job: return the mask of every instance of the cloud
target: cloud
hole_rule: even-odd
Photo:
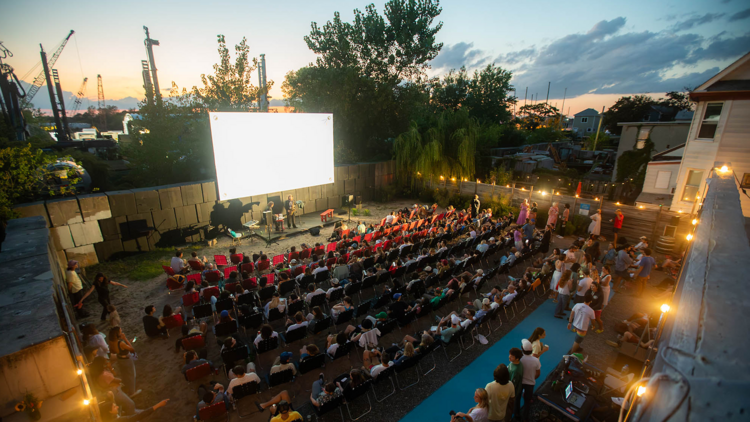
[[[444,47],[439,54],[431,63],[433,70],[444,70],[457,69],[463,66],[470,67],[476,67],[488,60],[484,51],[477,49],[473,49],[473,43],[460,42],[453,45]]]
[[[519,92],[528,87],[532,90],[544,90],[550,80],[552,85],[551,97],[561,97],[566,86],[568,96],[576,96],[588,93],[607,94],[628,94],[636,92],[664,92],[681,89],[685,86],[696,86],[704,82],[720,70],[713,62],[708,66],[707,61],[725,61],[735,59],[750,50],[750,32],[737,36],[721,33],[709,38],[694,33],[654,32],[623,32],[625,18],[619,18],[611,20],[599,22],[586,33],[568,34],[545,45],[505,53],[495,60],[514,72],[513,84]]]
[[[701,16],[694,16],[684,21],[678,22],[669,28],[675,32],[681,31],[688,30],[701,25],[709,23],[715,20],[717,20],[725,15],[724,13],[716,14],[708,13]]]
[[[742,11],[736,13],[730,16],[728,19],[729,22],[737,21],[747,19],[750,15],[750,8],[749,8]]]

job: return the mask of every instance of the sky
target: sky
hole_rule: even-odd
[[[427,75],[438,76],[465,65],[471,72],[492,62],[515,73],[512,81],[521,105],[528,87],[528,97],[544,101],[551,82],[549,103],[561,107],[565,95],[564,113],[572,115],[584,109],[610,107],[620,96],[644,93],[661,96],[667,91],[697,86],[750,50],[750,0],[578,1],[542,1],[452,0],[441,2],[443,27],[436,39],[444,44]],[[216,36],[223,33],[230,48],[247,36],[251,55],[266,54],[268,80],[274,80],[272,105],[283,105],[281,87],[286,73],[316,61],[302,38],[309,33],[313,20],[322,26],[338,10],[345,21],[352,21],[354,7],[363,10],[368,3],[338,0],[267,2],[227,0],[216,4],[189,0],[152,2],[133,0],[127,2],[28,0],[4,3],[0,17],[0,40],[14,55],[3,60],[21,77],[40,61],[39,44],[50,54],[71,29],[76,31],[55,66],[59,71],[68,109],[84,77],[89,77],[82,109],[97,102],[96,76],[101,73],[106,104],[126,108],[134,107],[144,95],[140,61],[146,58],[143,25],[148,26],[153,39],[161,41],[154,51],[160,86],[166,94],[173,82],[180,87],[201,86],[200,74],[209,73],[218,59]],[[45,86],[32,101],[37,108],[49,109],[49,100]],[[36,75],[36,71],[24,79],[30,83]],[[374,3],[382,14],[384,2]]]

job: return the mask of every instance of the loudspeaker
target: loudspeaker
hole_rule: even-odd
[[[351,204],[352,206],[354,203],[354,195],[346,195],[342,196],[342,207],[347,207]]]
[[[312,227],[308,230],[310,234],[314,236],[318,236],[322,227],[318,226],[314,226],[316,227]]]

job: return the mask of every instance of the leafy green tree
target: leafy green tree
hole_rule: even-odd
[[[54,156],[45,154],[42,150],[34,147],[30,144],[25,144],[18,144],[0,149],[0,221],[5,221],[17,216],[12,209],[13,205],[34,200],[45,191],[44,181],[50,174],[46,166],[56,160]]]
[[[689,99],[689,91],[691,91],[690,87],[685,87],[685,92],[673,91],[667,92],[665,95],[666,98],[660,101],[660,105],[668,106],[673,107],[678,110],[693,110],[694,103]]]
[[[634,146],[632,150],[625,151],[617,160],[617,173],[616,182],[623,182],[629,179],[633,179],[633,184],[642,188],[645,178],[646,168],[649,161],[654,150],[654,143],[647,137],[643,149],[638,149]]]
[[[538,103],[534,104],[528,104],[519,108],[519,122],[522,128],[533,131],[540,127],[549,126],[553,126],[555,122],[552,119],[559,115],[559,111],[557,108],[546,103]]]
[[[437,111],[449,110],[457,110],[464,105],[469,94],[471,80],[465,67],[462,67],[458,70],[452,69],[441,79],[437,79],[431,83],[432,87],[430,102]]]
[[[611,134],[620,135],[622,131],[622,127],[616,124],[620,122],[635,122],[642,121],[645,114],[650,110],[651,106],[656,105],[656,101],[648,95],[636,95],[634,96],[624,96],[617,100],[615,104],[608,109],[604,114],[602,124]]]
[[[508,94],[514,89],[510,83],[513,73],[491,63],[481,70],[476,70],[470,79],[465,67],[458,70],[452,70],[440,80],[434,81],[431,99],[433,106],[439,110],[456,110],[462,107],[466,107],[472,117],[477,118],[480,123],[498,123],[509,120],[511,116],[509,109],[516,99]]]

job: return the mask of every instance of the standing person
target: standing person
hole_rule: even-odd
[[[75,313],[78,318],[84,318],[90,315],[82,309],[82,303],[83,291],[82,293],[83,285],[76,271],[78,267],[78,261],[74,260],[69,260],[66,272],[66,282],[68,289],[69,297],[71,302],[74,306]]]
[[[574,303],[578,304],[583,302],[586,294],[593,280],[590,276],[590,270],[585,267],[580,269],[581,274],[582,273],[583,277],[579,279],[578,284],[576,290],[576,294],[574,298]]]
[[[557,223],[559,212],[558,203],[554,202],[550,208],[548,212],[548,216],[547,225],[552,225],[553,230]]]
[[[511,348],[509,352],[509,361],[508,370],[510,374],[510,379],[514,386],[515,390],[515,397],[521,394],[520,388],[522,383],[523,375],[523,366],[520,362],[523,356],[523,352],[518,348]]]
[[[522,226],[525,222],[527,217],[529,205],[528,204],[528,199],[524,199],[520,207],[520,210],[518,218],[516,222],[517,226]]]
[[[536,202],[532,202],[529,214],[529,220],[532,225],[535,226],[536,224],[538,209],[538,205]]]
[[[537,327],[529,338],[529,340],[532,344],[532,355],[537,358],[540,358],[542,354],[549,350],[549,346],[542,343],[541,340],[545,338],[546,334],[545,330],[541,327]]]
[[[532,343],[527,339],[522,339],[523,356],[520,361],[524,369],[521,387],[521,395],[517,395],[515,407],[516,416],[524,421],[528,419],[533,392],[536,380],[540,375],[541,365],[539,359],[532,355]],[[521,405],[522,398],[524,402],[523,409]]]
[[[494,381],[487,384],[484,389],[488,397],[489,411],[485,420],[501,422],[506,420],[506,416],[513,413],[514,400],[510,400],[516,397],[516,389],[514,385],[510,380],[510,375],[509,370],[505,364],[500,364],[495,369],[493,373]]]
[[[609,221],[613,222],[614,240],[615,247],[617,246],[618,234],[623,225],[624,217],[620,209],[616,209],[616,214],[614,219]]]
[[[656,263],[654,259],[651,255],[652,251],[648,248],[645,248],[639,262],[637,270],[635,274],[636,291],[635,296],[637,297],[641,297],[647,281],[650,277],[651,270],[656,267]]]
[[[523,227],[522,228],[524,236],[525,239],[529,241],[530,244],[533,241],[535,228],[533,222],[532,224],[529,218],[527,218],[525,223]]]
[[[598,236],[592,234],[586,243],[587,248],[586,249],[586,253],[591,255],[592,261],[598,261],[600,257],[601,253],[600,248],[600,244],[598,240]]]
[[[290,228],[293,226],[293,228],[297,228],[295,218],[294,218],[296,210],[296,205],[293,199],[293,195],[288,195],[287,200],[285,203],[285,207],[287,215],[287,227]]]
[[[554,226],[548,224],[545,228],[540,244],[539,248],[539,252],[546,254],[549,252],[549,248],[551,240],[551,234]]]
[[[590,217],[592,221],[589,226],[587,231],[593,236],[599,237],[601,230],[601,216],[602,210],[598,208],[597,212]]]
[[[477,405],[469,409],[466,413],[460,412],[456,413],[454,419],[457,417],[469,422],[488,422],[489,403],[488,392],[485,388],[479,388],[475,390],[474,399]]]
[[[610,267],[605,264],[602,268],[602,272],[600,277],[600,281],[599,281],[602,292],[603,300],[602,306],[602,310],[607,306],[609,299],[611,290],[610,283],[611,282]]]
[[[626,279],[630,279],[630,274],[627,269],[630,268],[633,262],[632,258],[629,252],[631,251],[632,247],[626,244],[620,249],[617,253],[615,264],[615,284],[618,284],[618,290],[622,290]]]
[[[134,363],[135,355],[135,350],[130,342],[122,331],[120,327],[114,327],[109,330],[108,339],[111,356],[116,357],[119,373],[122,380],[122,389],[131,398],[139,394],[143,390],[136,390],[136,371]]]
[[[591,295],[592,299],[590,306],[594,311],[595,315],[595,319],[593,323],[595,333],[600,334],[604,331],[603,328],[603,323],[601,319],[603,299],[602,291],[600,285],[596,282],[592,282],[590,288],[587,293]],[[599,325],[599,329],[597,329],[597,322]]]
[[[558,303],[558,284],[562,278],[563,270],[563,261],[559,259],[555,259],[555,270],[552,276],[549,289],[551,293],[549,298],[552,298],[554,303]]]
[[[569,219],[570,215],[570,204],[566,203],[564,206],[564,209],[562,214],[560,235],[557,236],[560,238],[564,237],[566,225]]]
[[[570,299],[570,293],[572,286],[572,270],[565,270],[562,275],[558,284],[558,294],[557,305],[554,316],[555,318],[562,319],[565,317],[565,310],[567,309]]]
[[[596,319],[595,313],[590,306],[593,299],[591,295],[587,294],[584,298],[584,302],[576,304],[572,309],[567,326],[567,330],[571,330],[571,325],[576,335],[573,346],[569,353],[574,353],[584,350],[579,346],[584,340],[590,325],[590,323]]]
[[[515,246],[517,251],[521,251],[523,248],[523,236],[520,225],[515,229],[514,234],[514,238]]]
[[[481,203],[479,199],[478,195],[475,195],[473,201],[472,199],[471,208],[471,215],[472,219],[477,218],[479,211]]]
[[[97,273],[91,288],[84,294],[79,303],[82,307],[82,302],[91,294],[93,290],[97,290],[98,301],[102,306],[103,308],[101,316],[101,321],[104,321],[109,313],[108,307],[111,303],[109,295],[109,284],[127,288],[127,286],[117,282],[109,280],[103,273]]]

